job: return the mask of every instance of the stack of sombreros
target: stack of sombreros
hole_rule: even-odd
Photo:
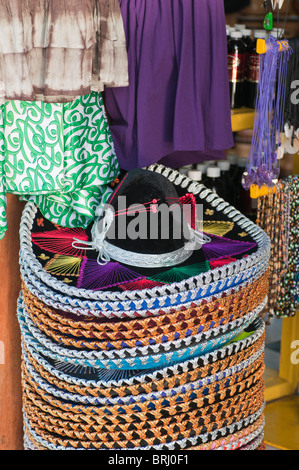
[[[25,447],[29,449],[153,449],[157,450],[202,449],[263,449],[264,410],[264,347],[265,331],[263,313],[267,301],[270,242],[261,229],[208,189],[173,170],[157,165],[148,169],[131,170],[116,182],[110,201],[98,215],[98,219],[86,229],[57,226],[43,217],[38,208],[31,201],[25,206],[20,229],[20,262],[22,286],[18,304],[18,317],[21,330],[23,359],[22,370]]]

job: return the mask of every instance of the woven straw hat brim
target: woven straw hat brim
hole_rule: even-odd
[[[160,440],[160,444],[164,444],[171,439],[176,440],[179,435],[189,437],[195,436],[200,436],[204,434],[213,433],[222,428],[224,423],[220,422],[212,422],[209,424],[201,425],[199,420],[190,418],[182,423],[178,422],[170,425],[163,423],[159,426],[155,424],[155,428],[138,429],[131,431],[127,431],[123,429],[116,431],[108,431],[104,432],[96,428],[79,430],[74,428],[70,422],[66,427],[66,422],[56,420],[55,422],[49,423],[46,415],[44,420],[41,414],[34,414],[26,408],[26,417],[28,421],[38,434],[50,433],[53,436],[59,436],[60,440],[69,439],[82,442],[81,446],[88,445],[88,443],[96,442],[99,447],[101,442],[108,447],[113,445],[113,442],[117,443],[122,447],[128,447],[132,442],[136,446],[141,446],[141,443],[148,441],[148,444]],[[225,425],[228,427],[239,421],[247,419],[251,416],[258,413],[263,405],[261,404],[249,408],[244,412],[225,419]]]
[[[81,320],[75,321],[60,313],[59,314],[46,306],[24,288],[22,293],[26,310],[34,324],[49,337],[65,345],[82,349],[106,350],[139,347],[171,341],[193,335],[223,326],[234,320],[243,316],[249,311],[257,307],[261,299],[267,295],[268,289],[268,275],[264,276],[248,286],[220,299],[216,299],[209,303],[205,302],[201,307],[194,307],[188,310],[178,310],[169,314],[153,318],[149,318],[124,322],[96,323],[91,321]]]
[[[218,411],[224,407],[228,408],[233,404],[238,404],[241,396],[250,400],[258,394],[263,394],[264,390],[264,384],[261,378],[264,370],[264,366],[258,366],[257,370],[253,372],[243,379],[229,385],[222,389],[211,391],[206,395],[202,395],[202,389],[197,390],[177,396],[170,396],[163,398],[152,399],[144,402],[120,404],[98,405],[77,403],[68,400],[67,394],[61,393],[62,397],[57,398],[47,391],[41,388],[36,384],[31,376],[26,373],[26,369],[23,369],[24,393],[34,401],[36,405],[53,413],[70,417],[74,420],[83,420],[86,415],[93,421],[104,425],[109,424],[142,422],[165,418],[186,413],[196,409],[203,416],[209,414],[211,405],[217,404]]]
[[[265,450],[266,447],[264,441],[264,432],[262,431],[259,435],[246,444],[249,438],[243,438],[240,443],[239,450],[256,450],[258,451]],[[34,441],[33,437],[28,435],[25,428],[24,439],[24,450],[29,450],[33,451],[40,450],[46,450],[46,448],[38,444]],[[228,444],[226,450],[233,450]],[[258,433],[256,432],[252,434],[252,438]],[[189,450],[193,450],[190,447]]]
[[[23,338],[23,345],[26,351],[51,374],[63,381],[81,388],[86,387],[97,389],[100,387],[105,395],[109,389],[113,389],[122,387],[126,390],[131,390],[131,388],[141,387],[145,384],[152,385],[154,390],[161,383],[162,390],[166,385],[166,381],[175,379],[183,384],[192,375],[196,372],[196,377],[201,378],[221,370],[226,366],[238,362],[239,356],[243,357],[247,357],[254,353],[261,345],[264,341],[265,337],[265,322],[258,316],[255,322],[256,330],[247,337],[232,342],[210,353],[172,365],[170,364],[162,368],[158,368],[142,371],[143,370],[129,371],[130,376],[126,376],[126,371],[118,378],[107,378],[104,372],[110,372],[103,369],[99,369],[97,378],[90,378],[89,369],[85,374],[85,369],[81,370],[80,378],[70,370],[64,373],[62,369],[59,361],[52,360],[42,355],[33,348],[27,339]]]
[[[38,428],[61,437],[89,441],[108,442],[117,441],[126,441],[156,437],[162,439],[169,439],[169,436],[174,437],[175,433],[183,432],[187,432],[193,429],[198,436],[204,434],[216,431],[225,425],[227,426],[246,418],[260,410],[263,405],[263,401],[259,399],[235,408],[233,413],[221,418],[221,413],[212,414],[204,418],[200,417],[196,418],[196,412],[190,412],[181,419],[170,418],[136,424],[107,425],[103,426],[93,424],[68,421],[54,417],[49,414],[42,412],[29,401],[25,397],[24,404],[24,411],[28,421],[32,423],[32,427],[36,429]]]
[[[188,448],[191,450],[236,450],[241,448],[247,443],[252,442],[252,440],[259,436],[264,429],[265,423],[265,419],[262,415],[255,423],[250,425],[246,428],[239,431],[227,437],[218,439],[214,442],[210,442],[207,444],[203,444]]]
[[[251,292],[248,298],[244,296],[239,303],[235,297],[235,302],[228,307],[223,306],[216,302],[215,310],[215,314],[208,312],[199,319],[194,316],[186,320],[184,313],[177,315],[182,318],[180,322],[171,325],[170,332],[168,324],[143,330],[142,333],[147,337],[130,339],[130,334],[135,337],[134,329],[128,331],[127,340],[106,340],[85,338],[84,329],[78,332],[72,328],[65,328],[56,322],[53,324],[51,320],[38,309],[27,303],[25,298],[23,304],[26,312],[35,326],[48,337],[57,343],[79,349],[103,351],[142,348],[149,347],[163,343],[166,348],[167,343],[179,344],[180,339],[193,338],[201,334],[203,339],[216,336],[221,327],[224,333],[226,328],[228,331],[232,322],[236,322],[239,319],[244,319],[248,313],[258,307],[261,298],[265,298],[268,292],[267,283],[260,282],[257,292]],[[93,331],[90,336],[97,336]],[[194,308],[191,313],[197,313]],[[168,317],[170,323],[172,321],[171,317]],[[221,314],[226,311],[226,315]]]
[[[223,422],[228,418],[242,413],[252,406],[264,402],[264,382],[259,378],[254,384],[252,380],[246,380],[243,384],[231,387],[225,391],[196,400],[174,405],[169,407],[159,407],[155,410],[151,405],[149,411],[147,406],[132,407],[127,407],[127,413],[123,413],[123,407],[107,410],[103,407],[81,406],[59,400],[37,388],[35,384],[23,374],[22,378],[23,384],[23,396],[24,406],[37,414],[42,413],[50,419],[59,420],[78,428],[101,429],[102,432],[113,432],[121,430],[136,430],[153,428],[162,424],[168,424],[181,423],[190,419],[198,419],[202,425],[211,423],[216,421]]]
[[[169,347],[162,344],[150,347],[140,348],[125,349],[121,351],[79,351],[75,349],[68,348],[64,348],[56,344],[39,331],[29,319],[25,309],[19,305],[18,317],[20,326],[23,333],[31,343],[36,350],[49,357],[82,366],[117,369],[141,369],[155,367],[161,367],[175,361],[183,361],[194,356],[203,354],[223,345],[234,338],[256,318],[262,311],[267,301],[266,297],[257,308],[248,314],[243,319],[238,319],[227,326],[215,330],[212,338],[212,333],[206,335],[206,337],[202,334],[176,342],[170,342]],[[163,353],[163,345],[165,349]]]
[[[253,373],[261,371],[264,367],[264,344],[260,349],[248,359],[213,375],[191,382],[185,384],[181,386],[166,388],[160,391],[152,391],[145,393],[130,395],[123,397],[119,396],[111,397],[101,397],[92,395],[88,393],[75,393],[63,382],[59,382],[55,381],[55,385],[39,374],[32,364],[24,351],[23,352],[24,366],[27,372],[41,389],[57,397],[79,403],[108,406],[113,405],[121,405],[137,403],[141,401],[144,403],[149,400],[164,398],[171,396],[176,396],[178,400],[183,395],[190,393],[192,396],[195,389],[194,397],[201,390],[202,397],[228,387],[243,380]]]
[[[212,313],[215,306],[220,309],[227,305],[234,304],[236,300],[242,299],[247,291],[252,289],[256,292],[256,286],[260,284],[263,288],[268,281],[269,274],[267,270],[260,278],[252,278],[245,283],[240,285],[233,289],[229,289],[220,295],[212,295],[196,302],[189,302],[186,304],[165,309],[148,310],[147,315],[142,318],[138,318],[137,312],[135,312],[136,317],[132,319],[128,318],[116,318],[111,321],[108,319],[97,318],[93,314],[85,315],[70,314],[66,311],[49,307],[29,291],[23,283],[22,286],[22,291],[26,305],[33,305],[53,320],[65,326],[71,326],[73,331],[74,329],[103,332],[103,339],[112,339],[111,335],[116,332],[124,334],[126,330],[133,330],[151,329],[154,325],[161,326],[169,324],[170,320],[169,316],[177,322],[181,320],[183,314],[186,320],[193,316],[195,311],[197,316],[206,311]]]
[[[81,421],[73,419],[65,413],[59,413],[59,410],[44,411],[42,406],[39,401],[32,398],[32,394],[26,392],[24,396],[24,411],[29,421],[36,422],[43,428],[50,430],[48,426],[56,426],[55,434],[62,436],[66,436],[69,430],[75,436],[81,440],[98,440],[106,441],[135,439],[139,436],[144,436],[146,432],[148,437],[153,437],[152,432],[154,431],[156,436],[164,436],[192,428],[196,429],[197,435],[203,434],[217,430],[226,425],[232,424],[257,412],[264,406],[264,398],[262,394],[257,394],[247,401],[241,401],[236,405],[218,412],[215,406],[209,408],[210,413],[204,414],[200,411],[196,409],[190,412],[159,419],[148,421],[101,425],[90,419],[87,415]]]
[[[211,296],[221,296],[221,294],[240,285],[244,286],[248,280],[252,278],[257,279],[267,272],[268,268],[268,260],[264,260],[255,266],[222,280],[202,286],[194,287],[188,291],[177,294],[168,293],[169,295],[161,297],[153,297],[150,299],[141,299],[123,302],[111,302],[89,301],[81,298],[71,297],[49,287],[33,275],[29,267],[26,271],[21,260],[20,268],[23,282],[28,290],[47,305],[63,311],[88,316],[92,315],[102,318],[136,318],[137,316],[144,317],[148,316],[148,311],[159,314],[161,309],[179,307],[183,305],[187,306],[193,302],[197,302]]]
[[[237,351],[230,353],[228,347],[222,349],[227,349],[227,355],[222,359],[217,359],[217,357],[206,358],[206,364],[195,364],[190,361],[173,370],[170,367],[160,373],[153,376],[149,373],[140,377],[136,382],[126,380],[114,381],[109,386],[103,385],[101,381],[79,379],[66,374],[58,370],[52,366],[43,358],[31,350],[30,353],[27,345],[22,344],[23,352],[25,359],[43,379],[59,389],[66,390],[74,394],[85,395],[96,398],[115,398],[132,396],[136,397],[147,394],[162,392],[167,394],[167,391],[179,387],[190,387],[195,382],[199,382],[205,385],[206,382],[213,383],[213,376],[220,380],[227,375],[231,371],[238,370],[240,364],[246,364],[251,362],[264,351],[265,332],[259,336],[245,347],[239,347]],[[243,342],[239,339],[238,343]]]
[[[241,438],[241,442],[238,448],[240,450],[254,450],[261,451],[266,449],[264,438],[264,432],[262,431],[259,435],[246,444],[249,438]],[[46,450],[46,448],[36,443],[33,438],[28,436],[25,429],[24,438],[24,446],[25,450],[29,450],[33,451],[40,450]],[[229,446],[224,450],[236,450]],[[254,437],[258,432],[254,432],[251,437]],[[193,450],[191,447],[189,450]]]
[[[46,432],[42,432],[42,436],[32,428],[25,416],[24,421],[26,433],[31,436],[36,444],[48,449],[54,450],[95,449],[111,450],[118,449],[153,450],[165,450],[196,449],[200,450],[221,449],[225,447],[228,449],[236,449],[250,442],[260,435],[264,426],[263,405],[258,412],[238,422],[207,434],[196,436],[195,432],[191,432],[189,437],[179,436],[181,438],[175,441],[170,439],[168,443],[161,443],[156,438],[156,443],[148,444],[149,439],[142,441],[142,446],[135,446],[135,441],[128,441],[127,446],[121,445],[121,441],[115,442],[100,443],[96,441],[91,442],[57,438]]]

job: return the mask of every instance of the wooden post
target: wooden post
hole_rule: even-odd
[[[20,202],[17,196],[12,195],[8,195],[7,210],[8,229],[4,238],[0,242],[0,450],[23,450],[23,442],[22,403],[20,366],[21,362],[20,332],[16,314],[17,304],[17,300],[20,290],[19,249],[19,228],[21,215],[24,203]]]

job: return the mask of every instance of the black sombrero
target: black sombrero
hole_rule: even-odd
[[[243,230],[223,213],[212,209],[211,205],[204,199],[200,199],[181,185],[174,185],[170,179],[157,172],[138,169],[126,173],[116,186],[111,197],[98,220],[86,229],[73,229],[58,226],[43,218],[37,208],[30,231],[30,241],[32,249],[31,261],[28,257],[23,260],[31,266],[34,258],[52,278],[63,282],[67,286],[85,290],[102,291],[110,290],[122,292],[148,289],[181,282],[197,275],[234,262],[257,251],[257,244],[249,232]],[[134,227],[138,237],[127,237],[129,227]],[[168,218],[166,225],[163,220],[166,213]],[[169,230],[165,237],[165,227]],[[153,228],[154,236],[150,233]]]

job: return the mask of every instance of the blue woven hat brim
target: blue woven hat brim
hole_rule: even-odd
[[[234,357],[254,344],[262,337],[265,331],[265,322],[259,317],[257,317],[256,326],[256,330],[247,337],[227,344],[220,348],[201,356],[178,363],[173,365],[169,364],[163,368],[156,368],[145,370],[135,370],[112,371],[105,369],[98,369],[98,373],[94,368],[81,369],[80,378],[76,377],[71,371],[71,366],[67,368],[67,372],[64,373],[63,362],[48,359],[32,348],[29,342],[24,343],[26,348],[30,354],[45,370],[58,379],[77,386],[98,388],[97,387],[107,388],[112,387],[115,391],[119,387],[131,386],[134,384],[140,384],[152,382],[177,375],[203,367],[217,362],[223,360],[228,357]],[[89,374],[96,375],[97,379],[91,379]]]
[[[18,307],[18,318],[22,333],[27,337],[27,341],[31,342],[32,346],[46,356],[86,367],[92,367],[108,369],[145,369],[164,366],[171,363],[180,362],[201,355],[219,348],[235,337],[257,317],[266,305],[267,299],[266,297],[258,307],[243,318],[237,320],[229,325],[232,330],[226,331],[225,327],[221,327],[220,332],[215,338],[205,340],[202,332],[194,338],[199,341],[204,341],[187,347],[187,343],[192,341],[192,337],[174,342],[169,342],[166,347],[164,344],[149,347],[124,349],[120,351],[80,351],[69,348],[64,348],[50,340],[47,336],[40,332],[31,321],[27,314],[21,298]],[[172,343],[176,343],[179,349],[172,351],[170,350]],[[165,352],[156,352],[164,348]]]

